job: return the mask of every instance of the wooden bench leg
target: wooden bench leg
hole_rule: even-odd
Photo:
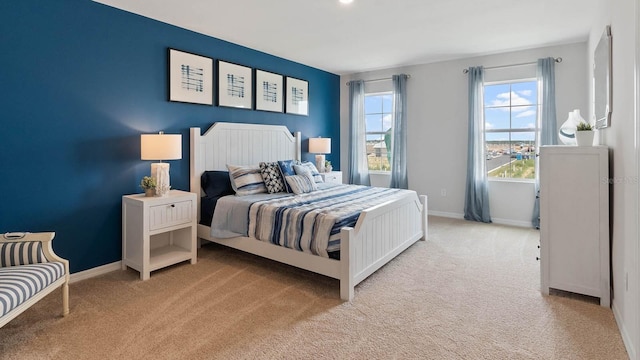
[[[68,281],[63,284],[62,288],[63,298],[63,316],[67,316],[69,312],[69,294]]]

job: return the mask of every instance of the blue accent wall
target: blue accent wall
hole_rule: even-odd
[[[328,158],[339,169],[339,76],[254,50],[126,12],[87,0],[22,0],[0,2],[0,119],[1,199],[0,231],[56,231],[54,246],[57,253],[70,260],[71,271],[76,272],[121,260],[121,195],[142,192],[138,186],[140,179],[149,173],[150,162],[140,160],[140,134],[161,131],[183,134],[183,160],[170,161],[172,188],[189,190],[189,128],[196,126],[205,130],[217,121],[287,125],[291,131],[301,131],[303,135],[303,158],[313,161],[313,156],[307,153],[307,137],[331,137],[333,149]],[[167,51],[169,47],[309,81],[310,116],[300,116],[167,101]]]

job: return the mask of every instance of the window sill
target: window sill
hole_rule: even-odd
[[[532,179],[524,179],[510,178],[506,178],[488,177],[488,181],[491,182],[502,182],[521,183],[527,183],[534,184],[536,180]]]
[[[386,175],[390,176],[391,174],[391,172],[389,171],[377,171],[369,170],[369,174],[378,175]]]

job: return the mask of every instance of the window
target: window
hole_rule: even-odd
[[[538,132],[537,117],[538,108],[537,89],[537,82],[533,80],[520,80],[516,82],[486,84],[484,89],[485,142],[487,171],[490,178],[535,179],[535,154],[536,136]]]
[[[392,103],[392,92],[385,92],[383,93],[374,93],[365,95],[365,118],[366,140],[366,147],[368,166],[369,170],[389,172],[391,160],[391,138],[393,120]]]

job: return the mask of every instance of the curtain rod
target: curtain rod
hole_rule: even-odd
[[[388,80],[392,80],[392,78],[380,78],[378,79],[364,80],[365,84],[367,82],[375,82]],[[409,80],[410,77],[412,76],[405,74]],[[347,81],[349,82],[346,82],[346,85],[349,85],[351,81]]]
[[[514,67],[518,66],[533,65],[538,63],[534,61],[534,62],[519,63],[515,64],[504,65],[498,66],[486,67],[483,69],[488,70],[502,68]],[[560,63],[564,60],[560,57],[554,59],[556,63]],[[470,71],[467,69],[463,69],[463,73],[466,74]]]

